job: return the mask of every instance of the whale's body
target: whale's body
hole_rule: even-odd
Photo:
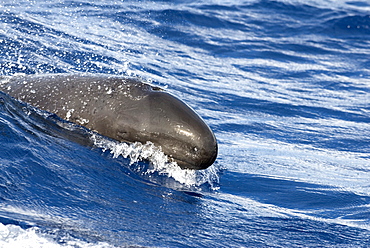
[[[141,82],[136,79],[102,75],[71,75],[58,74],[54,75],[13,76],[0,81],[0,90],[20,100],[40,109],[53,113],[66,120],[79,124],[100,134],[122,142],[145,142],[150,141],[161,148],[164,153],[176,161],[181,168],[198,169],[204,169],[208,167],[215,161],[217,154],[217,144],[214,134],[207,125],[191,108],[174,96],[160,89]]]

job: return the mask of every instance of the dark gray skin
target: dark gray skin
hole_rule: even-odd
[[[180,100],[160,89],[141,82],[136,79],[102,75],[81,75],[51,74],[53,75],[15,76],[0,81],[0,90],[20,100],[40,109],[53,113],[64,119],[81,125],[100,134],[122,142],[140,142],[145,143],[149,141],[162,148],[163,152],[179,164],[181,168],[201,170],[209,167],[216,159],[218,147],[214,134],[204,121],[193,110]]]

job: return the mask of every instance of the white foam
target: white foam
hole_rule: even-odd
[[[52,236],[41,232],[37,227],[33,227],[28,229],[23,229],[20,227],[12,224],[6,225],[0,223],[0,248],[12,248],[16,247],[29,248],[77,248],[81,247],[96,248],[102,248],[115,247],[106,243],[100,242],[94,244],[75,239],[63,240],[63,243],[58,243],[54,240]]]
[[[150,167],[146,168],[145,171],[140,171],[145,175],[149,175],[157,174],[171,178],[188,187],[199,186],[208,183],[213,191],[218,188],[215,185],[219,183],[218,169],[214,166],[209,167],[208,169],[199,171],[187,169],[181,169],[176,162],[170,160],[162,151],[160,147],[156,147],[151,141],[144,144],[137,142],[131,144],[109,140],[97,134],[92,134],[91,138],[93,141],[95,146],[104,150],[110,150],[114,158],[118,158],[120,156],[130,159],[130,165],[143,160],[149,161]]]

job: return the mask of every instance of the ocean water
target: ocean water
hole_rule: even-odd
[[[120,0],[74,1],[0,0],[0,75],[59,73],[98,73],[135,76],[162,88],[182,99],[198,112],[214,131],[219,143],[219,155],[214,165],[204,171],[185,171],[166,164],[164,155],[149,144],[119,144],[18,101],[0,92],[0,247],[306,247],[370,247],[370,3],[365,0],[284,0],[124,1]],[[73,141],[77,137],[88,137],[95,141],[95,147],[85,147]]]

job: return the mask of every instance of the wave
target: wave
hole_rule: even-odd
[[[54,235],[41,232],[39,228],[33,227],[26,229],[22,229],[20,226],[11,224],[3,225],[5,224],[0,223],[0,247],[13,247],[32,248],[36,247],[59,248],[78,248],[82,247],[91,248],[114,248],[115,246],[109,244],[104,242],[91,243],[71,237],[67,236],[63,237],[63,241],[59,242],[55,241],[56,237]]]

